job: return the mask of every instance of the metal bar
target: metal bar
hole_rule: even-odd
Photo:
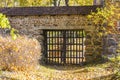
[[[68,45],[68,53],[69,55],[68,62],[70,65],[70,55],[71,51],[70,53],[70,47],[72,46]],[[69,38],[68,36],[69,42],[70,43],[71,43],[71,39],[70,38],[71,34],[70,33],[72,31],[69,31]]]
[[[60,50],[58,51],[58,64],[60,63],[59,56],[60,58],[59,54],[60,55],[59,51],[60,53]],[[60,49],[60,46],[59,47],[60,41],[59,40],[61,39],[58,38],[58,50],[59,48]],[[59,38],[60,36],[60,31],[58,31],[58,36]]]
[[[80,65],[80,60],[81,54],[80,56],[81,52],[82,51],[79,51],[79,63]],[[79,50],[82,50],[81,49],[81,45],[79,45]],[[81,38],[79,38],[79,43],[81,43]],[[79,32],[79,36],[80,36],[80,32],[82,31],[77,31]]]
[[[45,61],[46,65],[48,60],[47,59],[47,41],[46,43],[47,39],[46,31],[43,31],[44,39],[44,51]]]
[[[72,53],[71,48],[72,50],[72,47],[69,43],[70,49],[69,48],[70,53],[69,60],[70,58],[70,65],[72,62],[72,58],[71,60]],[[71,32],[73,31],[70,31],[70,43],[72,43],[71,36],[72,35]]]
[[[57,63],[56,59],[57,53],[56,49],[57,51],[56,47],[57,49],[57,45],[55,45],[55,52],[54,56],[55,54],[54,60],[55,58],[55,63]],[[57,43],[56,40],[57,42],[56,35],[56,31],[54,31],[55,36],[54,34],[55,40],[54,42]]]
[[[77,44],[77,38],[74,39],[76,39],[76,63],[77,65],[77,61],[78,57],[77,59],[78,55],[77,54],[78,54],[77,49],[78,45]],[[76,32],[76,37],[77,35],[77,30]]]
[[[73,58],[72,56],[73,60],[73,65],[74,63],[74,59],[75,51],[74,53],[75,47],[74,49],[75,43],[75,32],[73,30],[73,44],[74,42],[73,47]]]
[[[60,45],[60,61],[61,65],[62,63],[62,54],[63,50],[62,52],[63,40],[63,31],[60,31],[60,36],[62,36],[62,40],[60,37],[60,44],[62,43],[62,45]]]
[[[49,46],[50,42],[50,38],[46,37],[48,38],[47,44],[48,42],[49,50],[52,49],[51,48],[50,44]],[[46,34],[47,32],[49,37],[50,35],[50,31],[46,31]],[[50,56],[51,54],[50,50],[49,53],[49,54],[46,54]],[[50,62],[50,58],[48,58],[49,64]],[[48,53],[48,51],[46,52]]]
[[[63,34],[63,63],[66,64],[66,31],[64,31]]]
[[[52,30],[51,33],[52,38],[51,39],[53,44],[53,32]],[[53,50],[52,52],[52,65],[53,63]],[[52,46],[52,51],[53,49],[53,45]]]
[[[82,40],[82,50],[85,48],[83,46],[84,46],[83,39],[82,37]],[[83,29],[82,32],[82,36],[85,35],[83,33]],[[82,51],[82,56],[83,57],[83,56],[84,52]],[[82,57],[82,64],[83,64],[83,59]]]

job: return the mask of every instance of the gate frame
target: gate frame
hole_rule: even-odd
[[[46,64],[54,64],[54,65],[83,65],[84,64],[84,61],[83,61],[85,59],[84,38],[86,37],[84,35],[85,30],[84,29],[43,29],[43,37],[44,37],[44,43],[43,44],[44,44],[44,51],[43,51],[43,55],[45,59],[45,62]],[[79,39],[82,38],[82,44],[79,44],[82,45],[82,50],[81,51],[82,51],[82,57],[81,56],[80,57],[78,57],[79,60],[79,64],[74,64],[74,63],[66,63],[66,46],[64,46],[64,49],[65,49],[65,55],[64,58],[65,59],[63,63],[60,62],[60,63],[59,62],[57,63],[56,61],[55,63],[51,63],[54,61],[50,62],[47,60],[49,57],[48,57],[48,48],[47,45],[51,45],[47,43],[47,32],[52,31],[53,32],[55,31],[56,32],[56,31],[61,31],[62,32],[62,31],[65,31],[66,32],[66,31],[73,31],[74,32],[76,31],[76,32],[79,31],[82,32],[82,36],[78,37]],[[63,34],[63,38],[65,39],[63,40],[64,42],[63,42],[63,45],[67,45],[65,40],[66,40],[66,34]],[[70,37],[70,40],[71,38],[77,38],[77,37]],[[52,38],[56,38],[56,36],[54,37],[52,36]],[[77,60],[77,55],[75,59]],[[69,58],[74,58],[74,57],[69,57]],[[80,59],[82,59],[82,61],[80,61]],[[76,45],[79,45],[76,43]],[[71,50],[72,52],[73,50]],[[63,50],[60,50],[63,51]],[[78,53],[81,54],[81,53]],[[62,57],[59,57],[62,58]],[[53,53],[52,54],[53,55]],[[57,55],[55,54],[55,55]],[[50,38],[49,38],[50,39]],[[53,43],[52,44],[53,44]],[[77,51],[77,50],[76,50]],[[77,54],[77,53],[76,53]],[[53,58],[53,57],[52,57]],[[55,57],[56,58],[56,57]],[[53,60],[53,59],[52,59]]]

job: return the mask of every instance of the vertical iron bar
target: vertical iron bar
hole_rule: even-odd
[[[74,51],[73,50],[74,43],[73,34],[74,36],[73,31],[71,31],[72,33],[72,37],[71,38],[72,42],[71,47],[71,64],[73,64],[73,55]]]
[[[60,65],[62,61],[62,59],[61,61],[62,53],[62,44],[61,46],[62,40],[61,42],[62,36],[62,32],[60,30],[60,38],[61,36],[60,40],[59,44],[60,42]]]
[[[64,32],[60,31],[60,37],[61,35],[60,42],[60,64],[62,64],[62,48],[63,44],[62,46],[63,42],[63,33]]]
[[[58,39],[57,37],[58,45],[58,50],[59,48],[58,53],[58,65],[59,63],[59,57],[60,53],[59,55],[60,51],[60,47],[59,47],[60,45],[59,41],[60,43],[59,39],[60,41],[60,33],[59,32],[61,31],[58,31]]]
[[[70,58],[69,56],[70,60],[70,65],[72,62],[72,58],[71,60],[72,53],[71,49],[72,51],[72,45],[71,47],[72,41],[72,33],[71,32],[73,31],[70,31],[70,42],[69,47],[70,45],[70,51],[69,49],[70,53]]]
[[[52,39],[51,37],[52,43],[51,42],[52,45],[52,65],[53,63],[53,39],[54,41],[53,36],[53,31],[51,31],[52,36],[51,34]]]
[[[49,46],[48,40],[48,36],[49,38],[48,33],[45,29],[44,31],[45,35],[44,37],[46,37],[45,42],[46,46],[45,51],[46,49],[46,62],[49,63],[48,60],[49,60],[48,57],[49,59],[48,52],[49,48],[48,44]]]
[[[55,39],[56,46],[55,51],[56,49],[55,58],[55,62],[58,63],[57,56],[58,58],[58,49],[59,51],[57,39],[58,35],[58,31],[55,31],[55,35],[56,39],[55,37],[56,41]]]
[[[82,35],[81,37],[82,33],[81,35],[82,30],[80,30],[80,63],[81,65],[82,57],[81,59],[82,55],[82,51],[81,53],[82,49]]]
[[[83,63],[83,53],[84,55],[83,51],[84,53],[83,48],[84,44],[83,41],[83,37],[84,39],[83,34],[84,36],[83,31],[82,29],[82,65]]]
[[[49,62],[49,51],[48,53],[49,47],[49,43],[48,40],[49,40],[48,36],[49,38],[48,31],[45,30],[46,36],[46,43],[45,41],[46,47],[46,53],[47,59],[46,60],[48,64]]]
[[[65,30],[63,35],[64,39],[63,44],[63,56],[64,54],[63,61],[65,65],[66,63],[66,39],[67,41],[66,36],[66,30]]]
[[[47,31],[48,35],[48,43],[47,41],[49,48],[49,54],[46,55],[49,55],[48,62],[49,60],[49,64],[50,62],[51,57],[50,59],[51,56],[51,47],[50,42],[51,44],[50,39],[50,31]],[[48,54],[48,51],[47,52]]]
[[[47,65],[47,36],[46,31],[43,31],[44,39],[44,52],[45,62]]]
[[[77,65],[77,61],[78,57],[77,59],[78,55],[77,54],[78,54],[77,50],[78,51],[77,49],[78,45],[77,36],[77,32],[76,30],[76,63]]]
[[[75,41],[74,36],[75,38],[74,34],[74,30],[73,33],[73,65],[74,63],[74,56],[75,48],[74,50]]]
[[[66,62],[66,31],[64,29],[63,34],[63,39],[62,50],[62,54],[61,57],[63,58],[61,58],[64,65]]]
[[[81,57],[80,59],[81,53],[81,38],[80,34],[81,30],[79,32],[79,63],[80,65],[80,61]]]
[[[54,43],[53,48],[54,49],[53,56],[53,62],[56,63],[55,59],[56,55],[56,36],[55,38],[56,34],[56,31],[53,31],[53,40],[54,38],[53,45]]]
[[[68,40],[69,40],[68,45],[68,55],[69,53],[68,58],[68,62],[70,65],[70,41],[71,43],[70,36],[71,35],[70,32],[72,31],[69,31],[69,35]]]

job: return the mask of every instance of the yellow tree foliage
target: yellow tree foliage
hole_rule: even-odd
[[[54,0],[0,0],[0,7],[13,7],[17,6],[18,8],[18,6],[22,7],[29,6],[54,6]],[[70,5],[68,6],[78,6],[89,5],[93,5],[94,0],[69,0],[68,4]],[[65,6],[65,0],[56,0],[57,5],[59,2],[60,4],[60,6]]]
[[[115,28],[116,26],[115,21],[116,23],[119,19],[120,21],[120,15],[119,10],[120,12],[119,8],[120,9],[116,4],[118,2],[114,2],[114,3],[109,0],[107,0],[105,4],[105,7],[103,8],[98,8],[97,10],[98,12],[97,13],[93,12],[89,15],[88,14],[88,19],[90,19],[94,25],[97,25],[95,26],[99,28],[97,29],[103,28],[104,31],[105,29],[104,29],[106,25],[106,28],[109,28],[111,27],[112,31],[113,33],[113,31],[116,32]],[[110,33],[110,31],[111,30],[107,29],[106,30],[106,33]]]
[[[9,21],[5,15],[1,14],[0,15],[0,28],[5,29],[7,28],[10,29],[10,34],[14,40],[16,39],[18,34],[15,34],[16,31],[18,31],[13,28],[11,28]]]

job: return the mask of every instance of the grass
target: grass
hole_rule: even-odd
[[[6,79],[7,80],[110,80],[110,77],[108,77],[112,75],[112,71],[111,70],[107,68],[109,64],[110,63],[105,63],[103,64],[92,64],[83,66],[83,67],[70,65],[66,66],[58,66],[52,65],[54,66],[46,65],[41,65],[37,68],[39,69],[35,71],[15,71],[17,72],[13,71],[10,72],[6,71],[2,71],[1,75],[0,73],[0,77],[1,79],[0,80]]]

